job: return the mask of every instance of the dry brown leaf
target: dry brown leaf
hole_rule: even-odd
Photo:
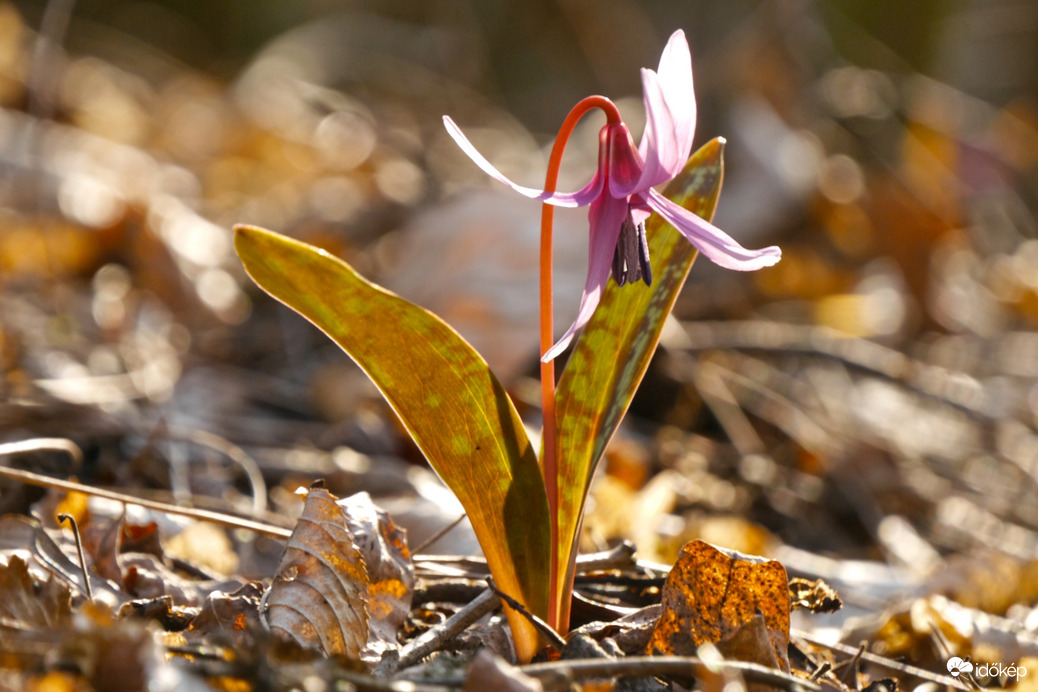
[[[758,611],[750,620],[736,629],[734,633],[716,644],[718,650],[725,658],[760,664],[771,668],[788,669],[788,663],[784,666],[776,656],[776,652],[772,645],[769,631],[762,614]]]
[[[71,616],[71,594],[68,586],[52,576],[41,582],[38,589],[26,561],[18,555],[11,555],[6,566],[0,568],[0,617],[16,627],[23,626],[30,629],[41,630],[61,627]]]
[[[842,601],[834,589],[821,579],[812,581],[802,578],[791,578],[789,584],[791,606],[795,608],[803,608],[815,613],[832,613],[841,609],[843,605]]]
[[[589,623],[579,628],[569,635],[570,640],[579,633],[586,633],[600,642],[607,637],[611,639],[624,654],[631,655],[641,654],[645,651],[662,609],[658,603],[638,610],[625,616],[608,621],[597,621]]]
[[[414,572],[404,532],[395,526],[386,512],[373,503],[367,492],[361,492],[339,501],[339,506],[344,509],[348,528],[362,554],[368,577],[369,652],[375,655],[396,644],[396,633],[403,624],[410,610],[414,584]]]
[[[500,692],[539,692],[544,689],[540,681],[523,673],[500,658],[485,650],[481,650],[474,658],[469,668],[463,688],[463,692],[474,692],[488,690],[496,690]]]
[[[336,502],[336,498],[323,488],[312,488],[306,495],[303,511],[285,549],[272,584],[265,597],[266,618],[271,629],[292,639],[305,647],[318,649],[329,655],[339,655],[358,661],[368,640],[368,592],[370,584],[364,558],[347,525],[346,513]]]
[[[197,618],[198,608],[178,606],[174,604],[173,597],[168,594],[154,598],[133,600],[125,603],[120,606],[116,614],[119,619],[134,617],[159,623],[167,633],[180,632],[186,629]]]
[[[1014,620],[964,606],[939,594],[906,600],[884,611],[856,619],[845,628],[841,635],[844,642],[868,641],[872,652],[888,657],[914,661],[916,665],[941,670],[948,659],[932,647],[935,635],[940,636],[952,654],[965,658],[969,656],[972,663],[1018,662],[1025,657],[1038,657],[1038,636]]]
[[[38,566],[59,577],[64,583],[74,585],[81,594],[85,594],[82,584],[82,568],[67,556],[36,519],[15,515],[0,516],[0,560],[5,555],[11,555],[17,552],[28,551],[32,557],[32,567]],[[101,601],[109,605],[115,605],[127,600],[126,595],[107,580],[91,575],[90,579],[95,601]]]
[[[119,562],[123,571],[122,585],[127,593],[138,599],[156,598],[166,594],[170,595],[177,606],[200,606],[213,590],[232,591],[243,585],[241,579],[231,578],[223,580],[198,579],[187,576],[183,573],[170,567],[154,555],[143,553],[126,553],[120,556]]]
[[[662,598],[662,611],[646,650],[653,655],[694,655],[701,643],[712,642],[721,648],[728,642],[726,655],[744,660],[768,663],[785,671],[789,670],[787,653],[789,633],[789,590],[785,569],[776,561],[719,549],[701,541],[693,541],[684,546],[664,586]],[[758,650],[765,642],[770,643],[770,652]],[[759,627],[767,632],[763,641]],[[761,623],[753,624],[758,617]]]
[[[116,584],[121,584],[123,576],[118,560],[122,522],[124,518],[120,517],[103,524],[95,522],[81,528],[83,545],[86,553],[91,559],[93,570],[102,577]]]
[[[240,648],[252,645],[252,630],[258,626],[259,607],[262,595],[261,584],[251,582],[232,593],[215,591],[210,594],[185,633],[185,640],[192,642],[216,634],[228,637]]]

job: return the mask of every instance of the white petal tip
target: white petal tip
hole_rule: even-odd
[[[568,345],[568,340],[566,343],[560,342],[556,344],[541,357],[541,363],[547,363],[552,361],[560,355]]]
[[[771,246],[762,249],[756,252],[754,257],[747,259],[741,259],[727,266],[725,262],[715,259],[713,261],[718,264],[737,271],[754,271],[777,264],[781,259],[781,249],[776,246]]]

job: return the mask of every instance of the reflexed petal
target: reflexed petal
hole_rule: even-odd
[[[548,362],[554,359],[568,347],[577,331],[589,321],[600,301],[602,292],[610,275],[613,256],[621,226],[628,212],[627,200],[613,198],[609,194],[604,194],[591,204],[589,218],[591,227],[590,236],[588,274],[576,320],[565,333],[542,357],[542,362]]]
[[[720,229],[694,214],[667,199],[651,188],[647,193],[647,201],[649,205],[680,232],[706,257],[720,266],[728,269],[744,271],[756,270],[777,263],[781,257],[781,251],[776,245],[757,250],[746,249]]]
[[[510,180],[494,167],[472,144],[449,116],[443,116],[444,123],[448,132],[465,154],[471,159],[487,174],[522,195],[539,200],[546,203],[562,207],[576,207],[588,205],[599,195],[602,187],[602,180],[600,175],[597,171],[592,180],[582,189],[572,193],[555,192],[547,193],[542,190],[519,185]]]

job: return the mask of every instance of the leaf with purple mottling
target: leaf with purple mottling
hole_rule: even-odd
[[[690,243],[658,215],[652,215],[646,223],[654,281],[651,287],[641,283],[620,287],[609,281],[594,316],[584,329],[569,358],[557,389],[557,412],[560,503],[559,512],[559,564],[572,567],[587,493],[597,463],[626,411],[644,375],[659,340],[663,325],[686,279],[697,252]],[[724,139],[716,138],[694,153],[681,173],[667,185],[664,196],[710,221],[719,196],[723,174],[722,160]],[[560,574],[559,588],[567,595],[572,572]],[[567,597],[562,608],[569,607]]]

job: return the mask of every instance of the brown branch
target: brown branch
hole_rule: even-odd
[[[27,440],[4,443],[0,444],[0,456],[9,456],[42,451],[57,451],[67,453],[73,462],[74,468],[80,467],[83,461],[83,453],[77,444],[67,438],[35,438]]]
[[[10,478],[35,486],[52,488],[69,492],[75,492],[142,507],[167,514],[182,516],[238,529],[244,529],[276,538],[287,539],[291,534],[291,530],[260,522],[211,511],[173,505],[144,499],[108,490],[100,489],[74,482],[56,479],[26,471],[0,466],[0,477]],[[9,453],[5,445],[0,445],[0,455]]]
[[[676,676],[695,679],[697,670],[707,667],[717,667],[740,672],[748,682],[760,682],[794,692],[820,692],[821,688],[818,684],[772,668],[749,662],[726,660],[708,663],[697,657],[659,656],[634,656],[618,659],[563,660],[554,662],[532,664],[518,667],[523,673],[545,681],[556,680],[568,681],[585,678],[622,676],[628,677]]]
[[[468,515],[464,513],[449,523],[435,532],[411,551],[416,556],[420,554],[430,546],[434,544],[444,536],[459,525]]]
[[[398,670],[412,666],[430,654],[442,648],[451,640],[483,616],[500,606],[500,598],[488,588],[471,602],[440,625],[434,627],[412,640],[400,650],[398,657],[385,656],[373,673],[378,677],[388,677]]]
[[[545,637],[551,647],[560,653],[565,648],[566,642],[558,632],[542,619],[526,609],[524,605],[497,587],[492,578],[487,578],[486,582],[491,590],[501,598],[507,605],[521,614]]]
[[[825,642],[805,632],[797,630],[791,630],[791,636],[809,642],[813,645],[825,648],[852,656],[857,655],[860,659],[893,671],[953,688],[964,689],[970,689],[962,681],[949,676],[939,674],[866,651],[861,651],[857,648],[843,644]]]

